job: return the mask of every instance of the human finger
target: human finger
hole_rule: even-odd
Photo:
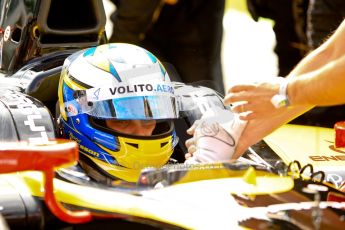
[[[239,119],[245,121],[247,121],[259,118],[261,116],[258,116],[258,114],[252,111],[248,111],[250,112],[241,113],[239,116]]]
[[[242,113],[247,111],[247,107],[246,109],[247,103],[242,103],[240,104],[234,104],[231,108],[232,111],[236,113]]]
[[[252,109],[248,108],[248,110],[239,114],[239,119],[247,121],[257,119],[266,119],[269,117],[274,117],[278,115],[283,113],[282,111],[284,108],[269,110],[271,109]]]
[[[235,85],[230,87],[227,92],[228,93],[234,93],[238,92],[243,91],[251,90],[255,88],[255,85],[253,84],[238,84],[240,85]]]
[[[261,102],[254,103],[252,102],[248,102],[246,103],[241,103],[233,104],[233,106],[231,108],[232,111],[236,113],[244,113],[252,111],[255,112],[261,112],[265,113],[275,108],[271,105],[265,105]]]
[[[223,99],[223,104],[225,105],[229,105],[235,102],[243,101],[243,94],[241,93],[228,93]]]
[[[223,104],[225,105],[229,105],[236,102],[248,101],[252,101],[256,99],[259,96],[254,92],[256,91],[251,91],[247,90],[249,91],[242,91],[235,93],[228,93],[223,99]]]

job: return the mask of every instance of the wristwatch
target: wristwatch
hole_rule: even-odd
[[[280,83],[279,91],[278,94],[274,95],[271,99],[271,103],[273,104],[275,108],[288,107],[290,104],[287,92],[287,87],[289,82],[288,79],[283,79]]]

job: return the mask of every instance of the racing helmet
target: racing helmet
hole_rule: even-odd
[[[80,151],[80,164],[91,177],[99,181],[104,179],[97,178],[101,175],[114,180],[119,179],[130,182],[136,182],[142,169],[148,167],[161,167],[167,163],[178,141],[172,119],[177,118],[178,112],[176,100],[169,76],[161,62],[150,52],[138,46],[124,43],[111,43],[78,51],[67,58],[64,63],[61,74],[58,91],[61,129],[64,136],[78,142]],[[108,119],[117,120],[154,120],[156,125],[151,136],[137,135],[114,130],[107,127],[105,123]]]

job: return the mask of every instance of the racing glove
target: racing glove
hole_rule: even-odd
[[[246,121],[240,120],[238,114],[232,112],[224,109],[225,110],[220,110],[213,114],[204,114],[200,120],[197,120],[189,130],[189,134],[193,134],[193,138],[186,142],[189,152],[192,156],[188,158],[184,163],[189,164],[219,162],[229,161],[234,153],[239,139],[247,123]]]

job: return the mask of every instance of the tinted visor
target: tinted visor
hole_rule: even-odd
[[[223,106],[222,98],[220,94],[212,89],[206,87],[186,85],[178,82],[157,82],[153,83],[131,84],[121,83],[114,87],[91,88],[91,89],[75,91],[74,100],[66,102],[65,106],[68,116],[73,116],[84,113],[96,118],[107,119],[137,120],[160,119],[173,119],[183,117],[187,117],[192,121],[199,119],[204,115],[213,116],[217,115],[220,110],[227,110],[230,108]]]

